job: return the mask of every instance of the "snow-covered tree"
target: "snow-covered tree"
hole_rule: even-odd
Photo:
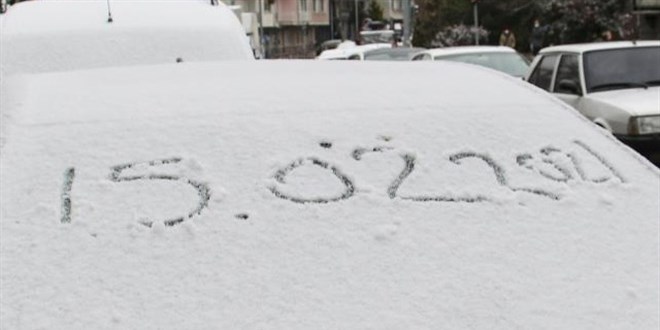
[[[556,44],[595,41],[603,38],[603,34],[609,31],[617,39],[627,39],[632,37],[634,33],[633,17],[629,10],[627,2],[620,0],[547,0],[542,2],[540,18],[549,26],[549,41]]]
[[[367,16],[373,20],[376,21],[382,21],[384,18],[383,8],[380,5],[377,0],[371,0],[367,8]]]
[[[482,28],[476,28],[473,26],[467,26],[463,24],[449,26],[437,33],[431,44],[432,47],[449,47],[454,46],[475,45],[475,32],[479,35],[480,43],[481,43],[488,38],[489,32]]]

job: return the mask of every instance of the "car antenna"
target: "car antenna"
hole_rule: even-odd
[[[113,20],[111,12],[110,0],[106,0],[108,13],[108,17],[107,22],[112,24]]]

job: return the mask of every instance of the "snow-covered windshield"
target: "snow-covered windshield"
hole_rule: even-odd
[[[436,56],[434,60],[447,60],[479,65],[493,69],[518,77],[523,77],[527,73],[529,66],[528,62],[517,53],[485,52],[487,53],[474,53]]]
[[[654,167],[552,97],[519,80],[492,71],[449,62],[419,63],[292,61],[192,63],[31,75],[10,79],[2,92],[3,144],[0,150],[0,276],[2,328],[301,329],[327,328],[346,329],[471,329],[612,328],[622,324],[637,328],[657,328],[660,290],[659,263],[660,176]]]
[[[633,47],[629,48],[601,50],[585,53],[583,60],[585,79],[588,92],[592,92],[622,88],[636,88],[649,86],[660,85],[660,47]]]
[[[423,48],[387,48],[383,49],[372,50],[365,52],[364,56],[364,60],[385,61],[410,61],[413,55],[424,50]]]

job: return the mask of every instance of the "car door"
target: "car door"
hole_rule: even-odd
[[[560,99],[578,110],[578,104],[582,98],[584,90],[580,73],[579,58],[577,54],[562,54],[556,67],[554,76],[552,92]]]

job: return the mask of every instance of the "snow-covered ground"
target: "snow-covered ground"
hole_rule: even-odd
[[[492,71],[455,63],[369,63],[302,61],[197,63],[45,74],[11,80],[12,92],[3,91],[2,108],[7,120],[0,160],[0,327],[4,329],[210,329],[657,329],[660,324],[659,261],[660,173],[651,164],[550,96],[521,81]]]
[[[209,1],[193,0],[146,0],[138,1],[116,0],[39,0],[23,2],[12,6],[3,16],[0,35],[2,64],[2,72],[8,75],[17,73],[63,71],[88,68],[184,62],[253,59],[253,54],[242,26],[235,15],[225,5],[211,6]],[[108,22],[110,9],[112,22]]]

